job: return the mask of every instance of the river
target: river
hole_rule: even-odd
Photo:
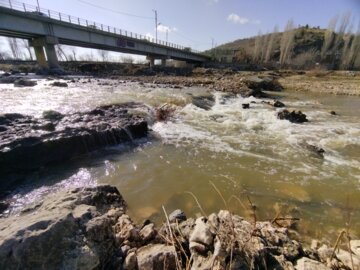
[[[157,122],[149,115],[151,133],[149,138],[129,144],[112,147],[91,153],[86,156],[26,176],[22,185],[9,195],[13,215],[28,204],[35,202],[45,194],[60,189],[105,183],[117,186],[129,205],[130,215],[139,222],[147,218],[159,221],[165,219],[161,208],[163,204],[168,212],[180,208],[189,216],[199,215],[203,210],[206,214],[226,208],[236,213],[249,217],[249,198],[256,207],[256,218],[262,220],[290,214],[301,219],[299,230],[312,237],[334,239],[349,220],[348,215],[352,215],[350,227],[353,234],[360,235],[360,113],[360,97],[355,97],[313,94],[297,92],[284,92],[279,94],[282,102],[292,109],[300,110],[306,114],[310,122],[296,125],[276,118],[276,109],[255,98],[243,98],[239,96],[227,98],[221,93],[214,93],[215,105],[207,111],[191,104],[191,96],[210,92],[205,88],[195,87],[176,89],[158,85],[126,81],[98,80],[85,78],[70,84],[68,88],[51,87],[46,79],[38,78],[38,85],[30,88],[15,88],[11,85],[0,85],[0,113],[13,112],[40,116],[43,111],[51,109],[64,113],[88,110],[100,105],[130,101],[144,102],[150,106],[156,106],[166,103],[177,104],[179,108],[171,120],[164,122]],[[305,143],[325,149],[324,157],[320,158],[306,148]],[[242,103],[250,103],[250,109],[242,109]],[[331,115],[329,111],[335,111],[338,115]]]

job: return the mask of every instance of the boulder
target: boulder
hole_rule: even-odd
[[[49,85],[56,87],[68,87],[68,84],[65,82],[56,81],[52,83]]]
[[[242,106],[243,109],[249,109],[250,108],[250,104],[248,103],[243,103]]]
[[[114,221],[106,215],[110,209],[117,209],[121,213],[125,211],[126,203],[116,188],[106,185],[89,188],[79,188],[52,194],[21,212],[18,216],[11,216],[1,221],[0,226],[0,269],[100,269],[119,268],[121,260],[112,230]]]
[[[250,89],[248,90],[243,92],[242,96],[244,97],[248,97],[252,96],[258,98],[264,98],[268,97],[268,95],[259,89]]]
[[[273,104],[274,107],[279,108],[285,107],[285,104],[278,100],[276,100]]]
[[[42,117],[45,119],[52,121],[56,121],[61,120],[64,116],[64,115],[56,111],[52,110],[47,110],[49,111],[45,111],[42,113]]]
[[[182,210],[178,209],[174,211],[169,215],[169,219],[170,223],[172,223],[178,221],[178,222],[185,221],[187,219],[185,214]]]
[[[308,121],[305,114],[304,114],[300,111],[296,112],[296,111],[289,112],[288,110],[284,110],[277,113],[277,117],[282,120],[287,120],[293,123],[301,123],[308,122]]]
[[[279,83],[277,79],[271,76],[260,77],[256,76],[253,76],[246,78],[242,81],[244,81],[245,85],[252,89],[257,90],[277,91],[282,91],[283,89],[282,85]]]
[[[143,227],[140,231],[140,235],[143,241],[146,243],[154,239],[157,233],[155,229],[155,225],[152,223],[150,223]]]
[[[316,155],[315,156],[320,158],[324,158],[324,156],[325,150],[322,148],[318,146],[307,143],[304,143],[304,147],[312,153]]]
[[[147,135],[148,128],[146,120],[142,117],[129,113],[128,110],[133,110],[144,107],[140,104],[128,103],[120,105],[112,105],[99,107],[91,111],[71,114],[65,116],[53,111],[44,113],[44,118],[36,118],[29,116],[18,114],[8,114],[0,115],[0,125],[5,126],[6,130],[0,133],[0,175],[6,175],[31,171],[55,163],[62,162],[108,145],[115,145],[120,143],[132,141]]]
[[[355,254],[350,254],[349,252],[342,249],[340,249],[335,253],[337,258],[342,261],[345,265],[351,269],[353,269],[352,266],[352,264],[356,267],[360,268],[360,256],[359,256]],[[354,269],[356,269],[355,267]]]
[[[196,253],[205,254],[207,250],[209,250],[212,245],[214,240],[214,236],[211,231],[211,227],[209,223],[208,224],[208,219],[204,217],[201,217],[196,220],[194,229],[190,236],[189,240],[190,244],[189,243],[190,250],[191,250]]]
[[[330,270],[330,268],[329,268],[320,262],[304,257],[298,260],[297,261],[295,267],[296,270]]]
[[[210,95],[206,95],[192,96],[192,104],[193,104],[198,107],[205,110],[209,110],[213,107],[215,103],[215,99],[213,95],[209,94]]]
[[[148,245],[137,250],[137,263],[138,269],[145,270],[170,270],[177,269],[176,264],[176,249],[172,246],[167,246],[163,244],[154,244],[152,245]]]
[[[31,87],[37,85],[37,83],[38,82],[29,80],[21,78],[14,81],[14,86],[19,87]]]
[[[360,240],[351,240],[350,243],[350,245],[352,252],[358,256],[360,256]]]

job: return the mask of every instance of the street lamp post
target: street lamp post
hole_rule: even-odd
[[[157,44],[158,37],[157,26],[158,28],[157,17],[157,10],[153,10],[153,11],[155,14],[155,30],[156,38],[156,42]]]
[[[37,8],[40,13],[40,11],[39,0],[37,0]]]

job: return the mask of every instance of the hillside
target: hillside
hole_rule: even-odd
[[[290,31],[272,33],[244,39],[239,39],[219,46],[206,52],[217,60],[223,62],[233,62],[243,64],[256,64],[306,67],[315,65],[319,63],[326,66],[334,68],[346,68],[351,69],[360,67],[360,57],[358,56],[360,51],[360,40],[359,36],[330,32],[325,29],[301,27]],[[288,48],[285,58],[281,56],[283,49],[283,56]]]

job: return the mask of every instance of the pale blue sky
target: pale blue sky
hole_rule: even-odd
[[[158,21],[170,28],[169,38],[170,42],[178,43],[202,50],[212,47],[212,37],[217,45],[240,38],[254,36],[260,30],[264,33],[273,29],[276,24],[282,30],[288,19],[292,18],[296,24],[326,27],[333,16],[351,11],[353,16],[355,28],[360,18],[360,0],[235,0],[105,0],[101,1],[97,0],[38,0],[41,7],[63,12],[64,13],[142,34],[149,34],[154,35],[154,14],[152,9],[158,10]],[[123,15],[109,10],[124,12],[150,18],[140,18]],[[24,0],[23,2],[36,5],[36,0]],[[159,33],[159,38],[165,40],[165,33]],[[85,3],[85,2],[106,8],[102,9]]]
[[[41,8],[54,10],[63,13],[145,35],[155,36],[154,9],[158,10],[158,22],[162,24],[159,28],[159,39],[166,40],[166,34],[164,30],[168,29],[169,34],[168,38],[169,42],[191,47],[198,50],[205,50],[211,48],[213,38],[215,46],[238,39],[257,35],[259,31],[265,33],[272,30],[276,24],[281,32],[289,19],[293,19],[296,25],[305,25],[327,27],[330,19],[336,16],[351,12],[354,29],[358,27],[360,20],[360,0],[102,0],[38,0]],[[77,51],[84,55],[97,55],[97,52],[89,49],[80,49]],[[9,52],[6,40],[0,37],[0,47]],[[30,5],[37,5],[37,0],[19,0]],[[113,59],[117,59],[121,54],[112,53]],[[141,61],[145,57],[135,57]],[[124,15],[128,14],[137,16]]]

